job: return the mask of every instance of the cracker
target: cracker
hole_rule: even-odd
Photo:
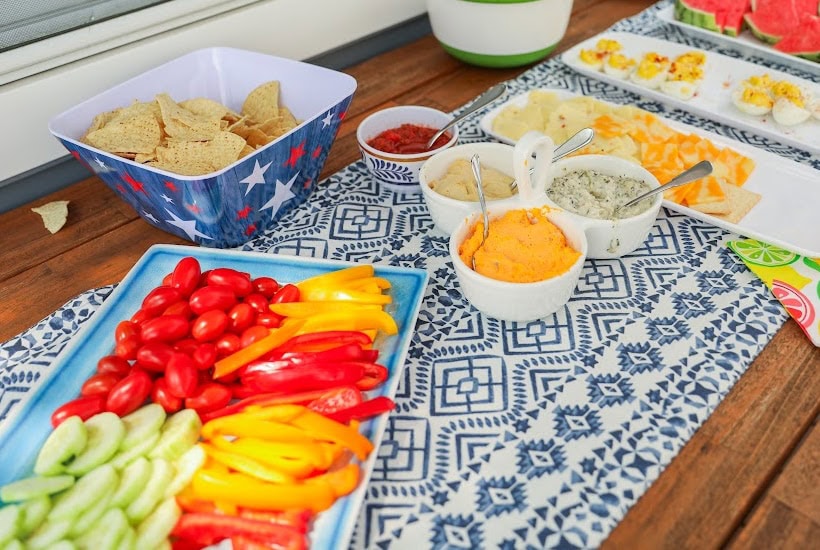
[[[725,185],[724,190],[727,196],[727,201],[730,205],[730,211],[725,214],[716,214],[715,217],[734,224],[738,223],[761,199],[761,195],[752,191],[733,185]]]

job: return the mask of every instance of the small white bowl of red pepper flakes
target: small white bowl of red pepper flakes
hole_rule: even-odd
[[[458,129],[454,126],[436,140],[431,148],[427,148],[426,144],[438,130],[451,121],[451,115],[430,107],[408,105],[392,107],[378,111],[370,115],[361,122],[357,130],[357,138],[364,162],[373,178],[382,186],[394,192],[413,193],[420,193],[419,178],[419,171],[423,163],[433,155],[455,145],[458,140]]]

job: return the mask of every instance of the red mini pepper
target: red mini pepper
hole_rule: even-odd
[[[255,388],[262,392],[279,392],[283,393],[332,388],[343,385],[356,384],[365,377],[366,368],[370,368],[370,364],[362,362],[351,361],[345,362],[319,362],[299,364],[295,365],[287,361],[268,361],[250,364],[240,375],[242,384],[251,388]]]
[[[211,545],[232,537],[246,537],[251,540],[268,545],[273,548],[292,550],[299,550],[307,548],[306,536],[295,528],[288,525],[279,524],[250,518],[231,516],[213,513],[187,513],[182,515],[173,530],[171,535],[205,545]]]
[[[395,409],[395,403],[389,398],[385,396],[379,396],[370,400],[333,412],[323,413],[326,417],[341,423],[348,423],[352,420],[364,420]]]

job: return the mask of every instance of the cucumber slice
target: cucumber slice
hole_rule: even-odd
[[[10,483],[0,488],[0,500],[7,502],[20,502],[60,492],[70,487],[74,484],[74,477],[67,475],[60,475],[58,476],[46,476],[42,477],[38,476],[27,478]]]
[[[24,541],[27,549],[32,550],[44,550],[49,548],[65,537],[70,529],[72,521],[68,518],[54,521],[47,520],[41,525]]]
[[[166,419],[166,412],[159,404],[153,403],[142,407],[126,416],[122,417],[122,421],[125,425],[126,431],[125,437],[121,443],[120,450],[122,451],[127,450],[141,443],[155,434],[159,433]]]
[[[140,550],[140,547],[136,546],[136,531],[130,527],[126,529],[125,533],[120,541],[119,540],[118,550]]]
[[[76,546],[72,541],[63,539],[49,546],[48,550],[76,550]]]
[[[165,499],[181,492],[184,488],[190,484],[196,471],[202,467],[206,459],[206,454],[202,447],[198,445],[194,445],[179,458],[175,463],[176,475],[166,489],[164,495]]]
[[[24,544],[18,539],[13,539],[5,543],[5,546],[3,546],[3,550],[26,550]]]
[[[79,416],[72,416],[61,423],[48,437],[42,446],[35,462],[34,473],[40,475],[55,475],[63,472],[65,464],[84,450],[87,443],[87,428]]]
[[[173,547],[171,543],[167,538],[166,540],[160,543],[159,545],[155,546],[153,550],[172,550]]]
[[[192,409],[184,409],[168,417],[162,428],[160,439],[149,454],[149,458],[160,458],[174,462],[193,446],[199,439],[202,423],[197,413]]]
[[[23,518],[22,512],[20,507],[16,505],[8,505],[0,509],[0,546],[2,546],[16,537],[22,524]]]
[[[82,550],[119,550],[119,543],[126,536],[127,532],[130,528],[124,512],[119,508],[110,508],[102,517],[95,526],[79,537],[75,541],[76,546]]]
[[[160,437],[160,433],[156,432],[143,441],[126,450],[118,452],[109,462],[116,470],[121,470],[138,458],[146,456],[156,445]]]
[[[166,488],[173,478],[175,474],[174,468],[169,461],[161,459],[156,459],[152,461],[153,466],[151,477],[145,485],[141,493],[125,508],[125,513],[131,524],[135,525],[139,523],[149,515],[153,510],[162,497]]]
[[[51,499],[47,496],[42,496],[28,500],[20,505],[22,514],[22,524],[19,531],[19,536],[23,538],[29,535],[40,526],[47,516],[51,508]]]
[[[99,519],[111,508],[111,498],[115,490],[111,490],[105,495],[100,498],[90,507],[81,514],[74,520],[68,535],[70,539],[75,539],[94,526]]]
[[[85,421],[88,436],[88,440],[85,448],[73,461],[66,465],[65,471],[70,474],[80,476],[89,472],[98,466],[108,461],[117,451],[125,435],[125,426],[123,422],[114,412],[102,412]]]
[[[82,477],[67,491],[55,499],[53,507],[48,516],[51,521],[76,518],[99,500],[118,486],[118,474],[110,464],[103,464]]]
[[[153,469],[152,462],[143,457],[139,457],[124,468],[120,477],[120,483],[111,500],[111,506],[125,508],[136,498],[146,485],[151,477]]]
[[[182,513],[175,499],[171,497],[160,503],[138,526],[136,530],[136,546],[141,549],[153,548],[162,543],[170,534]]]

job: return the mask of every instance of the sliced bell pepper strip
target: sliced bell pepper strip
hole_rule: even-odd
[[[171,533],[174,536],[196,542],[203,545],[213,545],[227,538],[238,536],[243,536],[266,544],[270,547],[291,550],[304,550],[307,546],[306,536],[290,526],[247,518],[217,514],[189,513],[182,515]]]
[[[353,420],[363,420],[391,411],[395,409],[395,403],[389,398],[385,396],[379,396],[374,398],[349,407],[345,409],[341,409],[334,412],[324,413],[326,417],[341,423],[347,423]]]
[[[365,460],[373,449],[373,445],[370,440],[355,430],[348,426],[329,419],[322,415],[306,409],[305,413],[293,419],[291,423],[306,430],[317,438],[338,443],[353,452],[359,460]]]
[[[269,467],[251,458],[239,453],[233,453],[216,448],[215,446],[204,443],[200,443],[207,455],[214,460],[223,464],[231,469],[251,476],[260,480],[275,483],[291,483],[295,482],[295,478],[278,470]]]
[[[337,387],[342,385],[355,384],[364,377],[369,364],[361,362],[350,361],[296,365],[284,364],[270,364],[257,365],[257,369],[244,371],[241,377],[242,385],[259,390],[261,392],[277,392],[284,393],[299,392]]]
[[[298,335],[293,337],[280,348],[283,352],[320,351],[341,345],[351,343],[356,343],[367,349],[368,346],[372,345],[373,339],[365,333],[361,331],[343,331],[317,331]]]
[[[347,301],[321,300],[323,301],[305,301],[285,303],[271,304],[269,307],[272,312],[285,317],[299,317],[301,318],[330,311],[343,310],[349,310],[353,312],[370,309],[381,309],[381,304],[360,304],[355,302]]]
[[[241,454],[249,458],[297,479],[301,479],[307,477],[315,471],[316,467],[315,463],[304,458],[290,458],[277,455],[268,455],[257,447],[248,448],[248,446],[237,445],[239,440],[232,441],[228,441],[220,437],[210,441],[218,449],[236,454]],[[229,473],[228,469],[220,470],[213,468],[209,468],[210,471],[219,471],[222,473]],[[324,460],[324,454],[319,458]],[[223,463],[218,465],[224,467]]]
[[[366,278],[374,276],[375,270],[373,266],[369,264],[363,264],[329,272],[316,276],[305,279],[295,284],[301,290],[319,287],[331,287],[338,284],[351,281],[357,279]]]
[[[318,287],[304,290],[301,297],[305,301],[349,301],[358,304],[375,304],[384,305],[392,303],[392,298],[389,294],[373,293],[343,288],[337,288]]]
[[[251,406],[256,406],[269,407],[274,405],[291,404],[306,404],[325,395],[328,390],[320,390],[318,391],[304,392],[287,395],[268,393],[260,393],[256,392],[251,396],[218,410],[200,415],[204,424],[214,419],[240,412]]]
[[[292,320],[285,326],[284,324],[277,329],[272,329],[269,335],[240,350],[217,361],[214,365],[214,371],[213,378],[217,379],[226,375],[234,371],[269,352],[285,342],[299,331],[304,323],[302,320]]]
[[[361,390],[353,386],[346,386],[330,390],[320,397],[310,402],[307,407],[314,411],[327,416],[340,411],[349,409],[363,402],[363,396]]]
[[[296,364],[309,362],[352,361],[360,361],[373,362],[377,359],[379,352],[374,349],[366,349],[356,343],[347,343],[331,348],[319,351],[307,351],[301,352],[289,351],[279,355],[278,360],[285,360]]]
[[[341,284],[345,289],[362,290],[369,292],[379,292],[391,288],[391,282],[382,277],[374,277],[361,278],[349,281]],[[377,289],[373,291],[369,290],[370,288]]]
[[[313,513],[308,510],[294,510],[272,511],[259,510],[245,507],[240,507],[237,514],[242,517],[284,525],[288,525],[298,530],[303,533],[307,532]]]
[[[330,465],[330,461],[327,453],[318,441],[307,443],[303,442],[297,443],[270,441],[256,438],[244,437],[231,442],[234,452],[242,454],[264,463],[279,458],[304,461],[319,469],[327,469]]]
[[[325,484],[329,485],[336,496],[341,497],[350,493],[357,487],[360,477],[360,468],[355,464],[348,464],[341,468],[307,479],[304,484]]]
[[[330,507],[336,499],[335,492],[329,484],[315,483],[274,484],[260,481],[244,474],[236,473],[222,474],[207,470],[198,470],[192,481],[193,489],[199,498],[235,503],[239,505],[268,510],[308,509],[314,512],[320,512]]]
[[[237,515],[238,509],[238,504],[222,501],[215,501],[214,504],[215,509],[218,513],[226,515],[233,516]]]
[[[333,311],[314,315],[303,320],[289,318],[284,321],[282,327],[301,321],[302,325],[295,331],[300,334],[322,330],[348,330],[359,331],[373,329],[382,331],[390,336],[398,332],[398,326],[391,315],[381,310],[365,310],[352,314],[348,311]]]
[[[300,429],[283,422],[263,419],[256,415],[239,413],[212,420],[203,425],[200,436],[207,441],[219,435],[224,435],[238,437],[256,437],[261,439],[294,442],[310,442],[313,438]]]
[[[375,363],[370,363],[365,366],[363,377],[356,382],[356,386],[361,390],[366,391],[374,388],[383,383],[387,378],[389,374],[387,369],[383,366]]]

